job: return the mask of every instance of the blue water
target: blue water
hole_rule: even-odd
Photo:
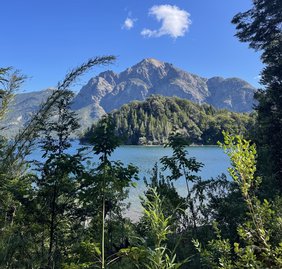
[[[144,176],[148,178],[150,175],[150,171],[156,162],[159,162],[160,158],[164,156],[171,156],[173,151],[169,148],[165,148],[162,146],[121,146],[115,150],[111,157],[111,160],[119,160],[126,164],[132,163],[139,168],[139,179],[137,183],[137,187],[130,190],[129,197],[129,202],[132,204],[129,215],[134,218],[139,215],[141,210],[139,200],[139,196],[143,194],[145,188],[143,180]],[[194,146],[192,147],[187,147],[188,155],[190,157],[195,157],[198,161],[203,163],[204,165],[198,175],[205,179],[215,178],[223,173],[228,174],[227,169],[231,165],[227,155],[224,153],[222,149],[216,146]],[[186,186],[183,178],[173,183],[181,195],[186,196]],[[41,160],[42,152],[37,148],[28,159]],[[69,151],[71,153],[75,153],[76,149],[80,147],[78,141],[74,141]],[[91,148],[90,146],[88,155],[92,160],[94,162],[98,162],[98,157],[91,152]]]

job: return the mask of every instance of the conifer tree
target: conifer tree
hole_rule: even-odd
[[[237,31],[236,35],[240,41],[249,43],[250,48],[262,52],[261,59],[265,66],[261,73],[261,82],[265,89],[257,91],[256,98],[259,102],[256,108],[258,116],[256,140],[259,155],[258,164],[259,171],[264,177],[265,181],[263,185],[266,190],[268,187],[268,195],[273,194],[274,189],[282,193],[282,120],[282,42],[282,2],[279,0],[253,0],[253,5],[251,9],[245,12],[239,13],[233,18],[232,22],[236,25]]]

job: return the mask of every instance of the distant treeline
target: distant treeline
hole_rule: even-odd
[[[125,144],[142,145],[162,144],[166,143],[170,133],[177,131],[180,132],[189,138],[191,143],[195,144],[212,145],[217,144],[217,142],[223,140],[222,131],[229,131],[230,133],[241,134],[245,136],[249,135],[253,131],[255,120],[255,113],[237,113],[226,110],[219,110],[210,105],[205,104],[199,105],[185,99],[174,97],[166,97],[157,95],[150,97],[144,101],[134,101],[128,104],[124,105],[118,110],[113,111],[110,115],[112,116],[116,125],[116,130],[119,137],[122,138]],[[85,134],[82,139],[83,143],[89,141],[95,128],[95,123]]]

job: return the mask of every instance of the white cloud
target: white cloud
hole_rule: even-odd
[[[154,5],[149,11],[149,15],[153,16],[162,24],[160,28],[155,30],[147,29],[146,28],[142,30],[141,35],[148,37],[159,37],[164,35],[168,35],[173,38],[177,38],[185,35],[188,29],[191,24],[191,20],[189,19],[190,15],[187,11],[183,10],[176,6],[168,5]]]
[[[135,24],[136,19],[133,19],[128,17],[128,19],[127,17],[123,24],[122,29],[130,30],[131,29],[134,27],[134,22]]]

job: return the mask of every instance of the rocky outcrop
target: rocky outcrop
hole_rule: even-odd
[[[249,84],[245,81],[238,78],[231,78],[225,79],[221,77],[213,77],[207,81],[207,85],[210,93],[210,95],[206,100],[207,103],[212,105],[217,108],[222,109],[227,109],[231,111],[240,112],[247,112],[253,110],[254,100],[254,93],[255,89]]]

